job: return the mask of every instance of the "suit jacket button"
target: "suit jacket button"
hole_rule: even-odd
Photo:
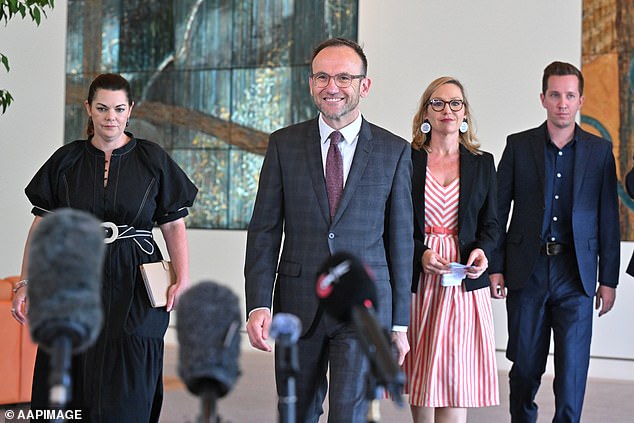
[[[335,238],[335,234],[331,232],[328,234],[328,238],[330,239],[334,239]]]

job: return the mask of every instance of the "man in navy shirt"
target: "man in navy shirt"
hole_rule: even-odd
[[[615,163],[611,143],[584,131],[575,122],[576,115],[583,104],[583,76],[577,68],[568,63],[554,62],[545,68],[542,83],[541,103],[547,112],[547,120],[539,127],[509,136],[498,169],[498,215],[501,227],[506,229],[512,202],[513,208],[509,228],[502,232],[490,264],[492,291],[494,298],[506,298],[509,336],[506,355],[513,363],[510,373],[510,411],[513,422],[536,422],[538,408],[534,401],[546,365],[552,330],[555,350],[554,360],[555,372],[554,387],[556,409],[553,422],[580,422],[590,354],[593,296],[600,317],[613,307],[618,279],[620,254],[619,221]]]

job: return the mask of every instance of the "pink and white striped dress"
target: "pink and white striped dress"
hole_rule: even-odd
[[[489,289],[482,289],[466,292],[463,285],[442,287],[440,275],[421,274],[417,293],[412,296],[411,311],[411,320],[408,334],[411,350],[406,357],[404,368],[408,380],[406,388],[411,405],[426,407],[479,407],[499,405],[499,394],[495,352],[493,322]],[[445,186],[436,181],[428,168],[426,172],[425,201],[425,225],[458,230],[459,178]],[[425,244],[450,261],[459,261],[459,247],[457,235],[443,234],[425,234]]]

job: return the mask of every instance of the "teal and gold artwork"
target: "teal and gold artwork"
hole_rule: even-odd
[[[120,73],[131,82],[135,103],[129,129],[136,137],[152,140],[162,145],[188,174],[199,188],[199,194],[187,220],[188,228],[245,229],[249,221],[257,189],[259,173],[269,134],[276,129],[316,116],[316,110],[309,95],[308,80],[312,50],[319,42],[331,37],[357,38],[358,1],[340,0],[69,0],[67,25],[65,142],[85,137],[86,112],[83,105],[89,84],[97,74],[109,72]]]

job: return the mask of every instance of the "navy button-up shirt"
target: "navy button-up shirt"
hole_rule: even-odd
[[[560,150],[550,139],[545,142],[545,207],[542,231],[542,240],[546,242],[553,241],[573,246],[572,221],[573,187],[575,151],[575,140],[574,138]]]

